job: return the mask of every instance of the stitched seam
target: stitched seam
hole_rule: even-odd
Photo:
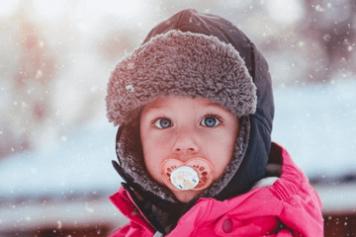
[[[180,29],[181,26],[182,28],[182,24],[183,22],[182,21],[185,16],[186,12],[183,12],[179,17],[177,21],[177,26],[176,24],[177,27],[175,28]]]
[[[284,186],[283,184],[282,184],[278,181],[277,180],[274,184],[272,189],[271,190],[277,197],[278,198],[281,200],[286,201],[290,196],[289,192],[287,190]]]

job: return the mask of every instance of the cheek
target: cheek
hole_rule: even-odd
[[[207,155],[208,155],[211,162],[214,166],[214,174],[215,178],[217,178],[221,176],[224,172],[227,166],[231,160],[233,151],[235,144],[235,138],[236,137],[231,134],[224,133],[219,139],[210,144],[206,143],[209,150],[207,151]]]
[[[164,141],[161,137],[157,138],[151,136],[149,137],[144,137],[143,136],[142,141],[144,160],[146,167],[149,173],[156,181],[160,181],[161,174],[161,170],[160,166],[167,154],[169,154],[167,145],[167,141]]]
[[[162,158],[162,154],[166,153],[165,152],[169,151],[169,147],[171,136],[167,136],[160,134],[156,134],[152,133],[147,136],[143,136],[142,140],[142,144],[145,152],[152,157],[155,157],[156,160]]]

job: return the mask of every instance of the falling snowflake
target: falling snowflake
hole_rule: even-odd
[[[133,85],[131,84],[127,84],[129,85],[125,85],[127,86],[125,87],[128,92],[134,92],[134,90],[135,90]]]
[[[129,62],[131,63],[128,63],[126,68],[130,70],[134,69],[135,68],[135,64],[133,62]]]

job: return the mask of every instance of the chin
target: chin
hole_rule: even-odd
[[[174,194],[177,199],[181,202],[186,203],[192,200],[199,192],[197,191],[173,191]]]

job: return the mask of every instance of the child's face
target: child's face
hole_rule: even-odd
[[[158,99],[146,105],[143,110],[140,120],[140,126],[141,140],[143,147],[144,160],[149,174],[158,182],[163,184],[161,173],[161,163],[169,158],[174,158],[183,162],[193,157],[200,157],[207,160],[211,163],[213,170],[213,180],[218,179],[223,173],[225,168],[231,159],[233,150],[239,127],[238,119],[230,112],[223,107],[205,98],[196,98],[171,96]],[[191,190],[182,191],[173,189],[168,186],[179,200],[183,202],[188,202],[201,191]]]

